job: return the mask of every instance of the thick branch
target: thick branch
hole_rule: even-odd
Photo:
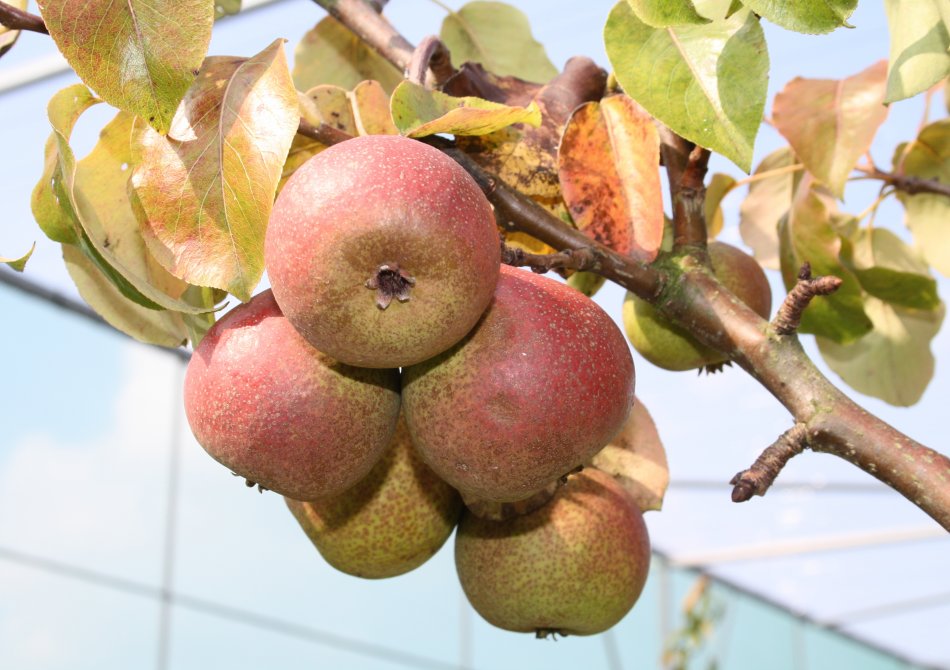
[[[44,22],[40,16],[32,14],[4,2],[0,1],[0,24],[9,29],[35,32],[45,34],[49,34]]]
[[[674,249],[680,249],[684,247],[706,247],[707,235],[704,208],[706,192],[704,182],[710,151],[695,145],[689,152],[685,166],[677,183],[671,182],[671,193],[673,205],[673,215]]]
[[[359,38],[402,71],[407,69],[412,58],[414,47],[379,14],[371,4],[362,0],[313,0],[331,15],[356,34]]]
[[[806,261],[801,267],[796,285],[787,295],[772,322],[772,331],[779,335],[788,335],[794,333],[800,324],[804,311],[814,297],[833,294],[841,285],[842,281],[839,277],[833,276],[812,277],[810,264]]]
[[[869,168],[859,168],[859,170],[871,178],[880,180],[900,191],[913,195],[924,193],[930,193],[950,197],[950,185],[934,179],[929,179],[886,172],[873,166]]]
[[[730,482],[734,487],[732,495],[733,502],[743,502],[749,500],[754,495],[764,495],[785,465],[791,458],[800,453],[807,447],[808,432],[804,424],[797,424],[782,435],[758,457],[751,467],[735,475]]]

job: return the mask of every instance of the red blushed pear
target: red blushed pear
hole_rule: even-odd
[[[474,180],[454,161],[432,147],[408,138],[378,135],[355,138],[326,149],[299,168],[286,183],[274,205],[265,240],[266,265],[274,294],[286,317],[312,345],[343,362],[364,367],[399,367],[421,362],[451,347],[472,328],[490,302],[500,266],[499,239],[492,208]]]
[[[549,634],[590,635],[605,631],[620,621],[635,604],[645,584],[650,562],[650,544],[647,529],[636,503],[611,476],[591,468],[569,478],[548,503],[529,514],[498,522],[465,513],[457,531],[455,547],[456,568],[464,592],[477,612],[494,626],[517,632],[535,632],[540,638]]]
[[[190,360],[184,386],[185,413],[196,439],[213,458],[250,482],[294,499],[311,500],[340,493],[355,484],[373,468],[393,436],[400,407],[398,370],[366,370],[342,364],[310,346],[282,315],[270,291],[266,291],[228,313],[210,329]]]
[[[423,363],[403,370],[403,404],[413,441],[430,468],[469,499],[509,503],[526,498],[577,467],[603,447],[622,428],[634,400],[634,366],[624,335],[604,311],[587,297],[564,284],[523,270],[503,266],[493,301],[480,322],[464,340],[450,350]]]

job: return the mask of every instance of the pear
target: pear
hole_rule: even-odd
[[[622,428],[633,403],[635,372],[628,344],[612,319],[593,301],[563,283],[523,270],[503,265],[492,304],[470,334],[451,350],[403,371],[403,404],[412,438],[423,458],[435,472],[469,499],[506,503],[525,499],[576,468],[602,448]]]
[[[728,360],[724,354],[702,344],[686,331],[659,313],[651,304],[628,292],[624,302],[622,314],[626,334],[636,351],[653,364],[670,371],[682,371],[720,364]],[[707,246],[713,273],[722,284],[766,320],[771,311],[771,290],[764,272],[755,259],[735,247],[715,240]]]
[[[588,635],[603,632],[619,622],[635,604],[645,584],[650,562],[650,543],[643,517],[635,502],[610,475],[593,469],[587,469],[569,478],[548,503],[531,513],[499,522],[464,514],[456,535],[455,556],[457,571],[463,590],[475,610],[489,623],[506,630],[539,634]]]
[[[184,400],[187,419],[198,442],[212,457],[252,484],[301,500],[333,495],[352,487],[369,472],[382,455],[394,434],[400,406],[398,370],[362,369],[340,363],[309,345],[282,315],[269,290],[230,311],[208,331],[189,362],[184,383]]]
[[[421,362],[451,347],[472,328],[490,302],[500,266],[499,237],[492,207],[473,178],[451,158],[424,143],[400,136],[372,135],[350,139],[320,152],[295,171],[277,197],[266,232],[265,259],[272,290],[286,317],[313,346],[345,363],[362,367],[395,368]]]
[[[366,477],[349,490],[333,497],[311,502],[286,499],[287,505],[307,535],[327,562],[344,573],[365,578],[383,578],[404,574],[423,564],[444,544],[457,523],[462,507],[461,496],[433,473],[420,459],[413,448],[404,420],[400,419],[393,441],[381,460]]]

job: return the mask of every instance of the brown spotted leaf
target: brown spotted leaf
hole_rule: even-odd
[[[657,255],[663,232],[663,206],[659,170],[659,138],[653,119],[627,95],[614,95],[597,102],[588,102],[576,109],[565,127],[558,154],[558,169],[563,198],[577,227],[596,240],[619,252],[644,262],[651,262]]]
[[[149,131],[143,138],[141,163],[135,170],[132,183],[141,205],[146,240],[152,253],[172,274],[192,284],[220,288],[248,301],[264,270],[263,246],[264,236],[278,181],[299,121],[299,103],[284,56],[282,40],[277,40],[254,58],[213,57],[206,60],[196,81],[176,114],[171,138]]]
[[[108,103],[146,119],[160,133],[168,132],[178,104],[193,81],[208,48],[215,12],[213,3],[206,0],[129,0],[122,2],[107,0],[40,0],[38,4],[49,32],[66,59],[83,81]]]
[[[322,84],[338,86],[349,90],[364,80],[376,80],[390,93],[403,78],[402,73],[351,31],[329,15],[323,19],[312,29],[305,34],[296,48],[294,56],[293,77],[296,87],[301,90],[307,90]]]
[[[642,512],[661,509],[663,500],[669,481],[669,473],[666,455],[653,419],[641,401],[636,399],[629,418],[620,432],[611,442],[592,458],[588,465],[612,475],[636,501]]]
[[[777,129],[789,142],[796,154],[810,172],[829,187],[836,196],[841,197],[847,180],[859,158],[866,153],[879,127],[887,115],[887,107],[883,104],[887,77],[887,61],[880,61],[864,71],[842,80],[794,79],[776,96],[773,108],[773,118]]]
[[[393,122],[390,110],[390,103],[389,96],[378,81],[363,81],[356,86],[348,96],[352,107],[358,134],[363,135],[385,134],[396,135],[400,132]]]

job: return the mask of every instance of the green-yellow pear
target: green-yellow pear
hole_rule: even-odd
[[[721,363],[728,359],[725,355],[698,342],[694,337],[659,313],[653,306],[628,291],[623,307],[622,315],[627,336],[633,346],[644,358],[661,368],[676,371],[688,370]],[[741,300],[764,318],[768,318],[771,310],[771,290],[761,266],[750,256],[730,245],[716,241],[709,243],[708,251],[713,271],[718,280]]]
[[[363,578],[385,578],[408,572],[424,563],[444,544],[458,521],[462,503],[458,493],[434,474],[415,453],[404,420],[400,417],[392,443],[381,460],[367,476],[348,491],[330,498],[307,502],[286,499],[288,507],[325,560],[340,571]]]
[[[650,562],[650,545],[646,527],[636,503],[609,474],[587,468],[579,474],[570,477],[549,502],[531,513],[498,522],[464,514],[456,536],[455,556],[458,575],[464,591],[475,610],[491,624],[507,630],[539,634],[588,635],[605,631],[620,621],[635,604],[644,586]]]

